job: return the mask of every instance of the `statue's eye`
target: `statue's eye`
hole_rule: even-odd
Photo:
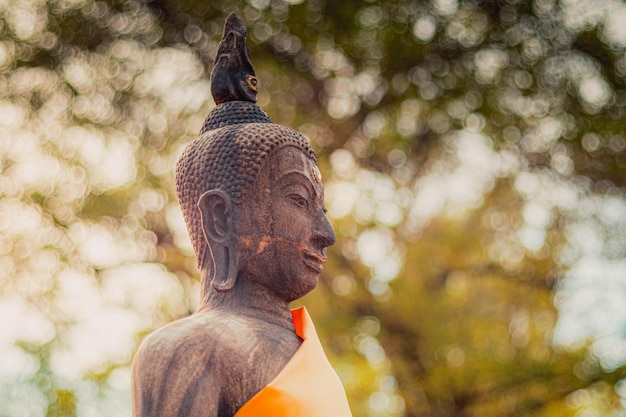
[[[295,205],[301,208],[307,208],[308,206],[308,202],[306,198],[299,194],[290,194],[288,197]]]
[[[246,83],[249,88],[254,91],[257,91],[257,79],[256,77],[252,75],[248,75],[246,79]]]

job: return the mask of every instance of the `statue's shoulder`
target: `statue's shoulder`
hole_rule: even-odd
[[[197,313],[166,325],[145,338],[135,356],[133,363],[133,388],[136,407],[147,410],[142,416],[161,417],[181,414],[177,411],[191,403],[192,408],[204,411],[199,414],[186,414],[190,416],[213,414],[205,412],[208,405],[224,407],[226,415],[230,415],[271,381],[280,371],[295,352],[300,343],[295,332],[269,324],[254,318],[223,311],[211,310]]]
[[[231,396],[228,386],[223,385],[224,376],[234,372],[226,367],[231,361],[224,358],[240,361],[240,357],[232,352],[234,339],[238,344],[249,332],[244,324],[235,317],[226,317],[215,312],[201,312],[173,322],[157,330],[144,339],[133,360],[133,395],[137,410],[141,410],[140,416],[161,417],[180,414],[180,409],[191,410],[187,416],[217,415],[217,406],[223,399]]]
[[[200,358],[204,360],[210,360],[228,352],[232,353],[234,345],[246,344],[245,339],[254,332],[244,320],[231,314],[213,311],[196,313],[168,324],[147,336],[142,343],[136,355],[154,363],[151,359],[158,359],[159,362],[167,361],[187,361],[189,357]]]

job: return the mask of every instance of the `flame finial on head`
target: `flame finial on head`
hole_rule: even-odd
[[[235,13],[231,13],[226,20],[222,37],[213,66],[211,76],[211,90],[215,103],[219,104],[230,101],[248,101],[253,103],[257,102],[257,79],[249,57],[249,53],[246,43],[246,37],[247,31],[243,23]]]

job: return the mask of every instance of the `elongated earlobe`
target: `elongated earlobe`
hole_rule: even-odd
[[[224,254],[227,259],[223,264],[227,268],[216,268],[212,285],[215,290],[219,292],[225,292],[231,290],[234,286],[236,282],[238,271],[237,257],[235,252],[236,248],[229,246],[224,248]]]
[[[221,190],[211,190],[206,192],[200,197],[198,205],[201,215],[202,227],[206,242],[209,247],[213,260],[213,273],[211,278],[211,285],[216,291],[223,292],[228,291],[234,287],[238,273],[237,250],[237,240],[233,230],[232,205],[229,195]]]

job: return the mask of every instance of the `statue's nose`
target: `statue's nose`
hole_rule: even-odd
[[[316,244],[322,248],[328,247],[333,245],[336,241],[336,235],[333,228],[324,212],[320,210],[320,212],[316,218],[316,224],[313,238]]]

